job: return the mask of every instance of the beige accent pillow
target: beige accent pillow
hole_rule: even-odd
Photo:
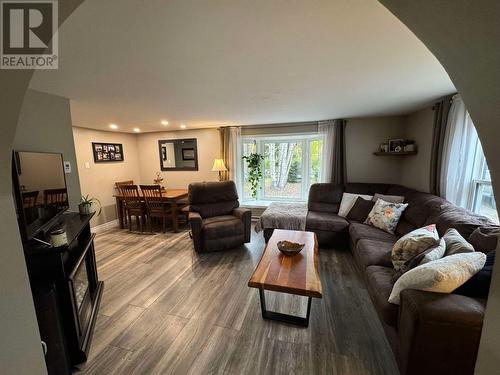
[[[468,242],[463,238],[457,230],[453,228],[449,228],[443,237],[446,243],[446,251],[445,256],[462,253],[467,253],[474,252],[474,247]]]
[[[379,199],[381,199],[387,202],[394,203],[403,203],[405,198],[404,196],[390,195],[385,195],[376,193],[373,198],[374,203],[375,202]]]
[[[389,233],[394,234],[395,230],[400,219],[402,215],[408,204],[399,204],[387,202],[381,199],[378,199],[373,207],[364,223],[383,230]]]
[[[446,249],[446,243],[444,239],[445,238],[441,238],[437,244],[432,247],[432,249],[425,254],[420,263],[421,264],[429,263],[429,262],[440,259],[444,256]]]
[[[439,240],[439,236],[435,224],[431,224],[408,233],[397,240],[393,247],[391,254],[391,259],[395,270],[399,270],[402,265],[408,260],[432,246],[436,245]]]
[[[364,195],[348,193],[343,193],[342,199],[340,205],[338,213],[338,215],[345,218],[351,209],[354,205],[358,197],[360,197],[367,200],[372,200],[373,196],[369,195]]]
[[[400,292],[406,289],[412,289],[443,293],[450,293],[463,284],[483,268],[486,261],[486,257],[485,253],[476,252],[451,255],[419,266],[405,273],[398,279],[394,285],[388,300],[391,304],[400,304]]]

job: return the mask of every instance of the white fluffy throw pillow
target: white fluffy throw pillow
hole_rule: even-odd
[[[355,203],[358,197],[360,197],[367,200],[372,200],[373,196],[369,195],[365,195],[348,193],[343,193],[342,199],[340,205],[338,213],[338,215],[345,218]]]
[[[428,249],[429,251],[424,256],[420,263],[421,264],[429,263],[430,262],[435,260],[440,259],[445,255],[446,247],[446,243],[444,239],[445,238],[441,238],[438,244],[433,247],[431,248],[433,249]]]
[[[436,245],[439,240],[439,236],[435,224],[432,224],[412,231],[403,236],[394,244],[391,255],[391,259],[394,267],[397,270],[408,260],[432,246]]]
[[[421,265],[403,274],[395,283],[388,301],[394,304],[400,304],[400,292],[407,289],[412,289],[443,293],[450,293],[463,284],[483,268],[487,256],[483,253],[475,252],[473,253],[464,253],[452,255]]]

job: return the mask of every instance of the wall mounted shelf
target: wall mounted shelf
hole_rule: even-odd
[[[377,156],[403,156],[416,155],[417,153],[417,151],[403,151],[399,152],[374,152],[373,154]]]

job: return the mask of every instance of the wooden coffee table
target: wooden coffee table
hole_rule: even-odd
[[[312,232],[275,229],[249,282],[247,286],[259,289],[261,308],[263,318],[308,327],[312,298],[322,298],[322,290],[318,267],[318,248],[316,235]],[[305,318],[266,310],[264,290],[279,292],[308,297],[307,313]],[[284,240],[306,244],[299,254],[289,257],[282,254],[277,248],[277,242]]]

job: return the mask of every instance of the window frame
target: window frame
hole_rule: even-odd
[[[264,144],[274,142],[295,142],[301,144],[302,151],[301,191],[300,198],[274,197],[266,197],[263,185],[258,191],[256,201],[267,202],[277,201],[278,202],[306,202],[308,197],[309,189],[311,182],[311,175],[310,171],[311,165],[310,156],[311,142],[319,140],[323,141],[322,148],[324,150],[324,136],[317,133],[298,133],[294,134],[278,134],[250,135],[242,136],[241,141],[241,145],[242,155],[244,155],[245,145],[255,144],[257,153],[264,155]],[[243,203],[250,203],[255,200],[252,198],[245,198],[244,192],[245,180],[245,161],[242,159],[241,164],[242,171],[241,175],[242,181],[242,199]],[[321,159],[318,178],[318,182],[322,181],[323,165],[324,159],[320,155]],[[267,171],[264,164],[262,170],[264,177]]]
[[[486,178],[488,174],[486,172],[488,168],[485,156],[478,138],[478,140],[475,151],[474,160],[473,173],[473,177],[471,182],[470,195],[469,193],[467,208],[471,211],[478,214],[483,215],[485,214],[480,210],[480,202],[479,198],[483,195],[479,192],[485,187],[492,187],[492,183],[491,178]],[[498,208],[497,213],[498,215]]]

